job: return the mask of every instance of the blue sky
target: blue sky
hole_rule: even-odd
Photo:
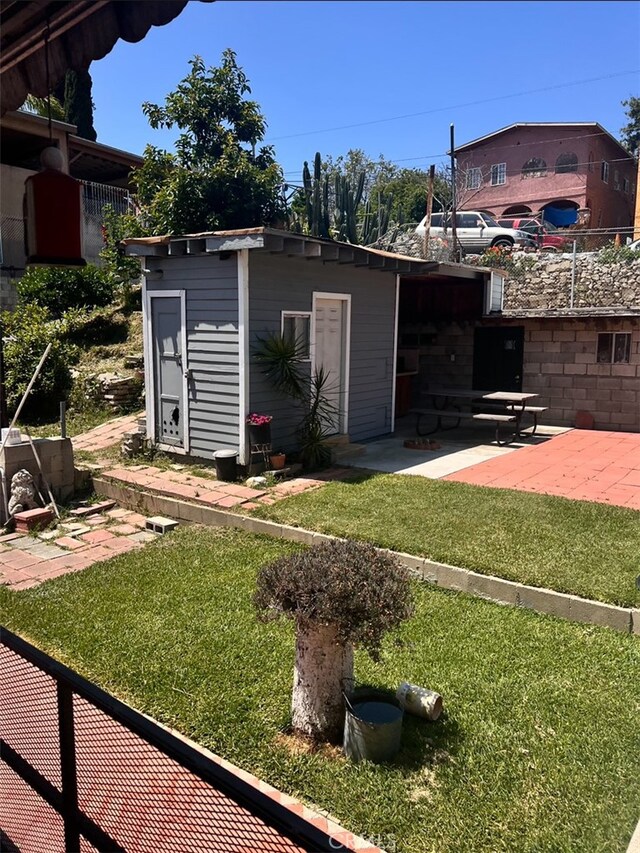
[[[316,150],[336,156],[358,147],[374,158],[381,154],[403,166],[425,167],[442,162],[448,146],[450,122],[455,124],[458,145],[514,122],[557,121],[598,121],[616,137],[626,120],[621,100],[640,93],[640,2],[320,2],[189,2],[181,15],[165,27],[152,28],[143,42],[131,45],[120,41],[109,55],[91,66],[98,141],[141,154],[146,143],[170,149],[175,134],[151,130],[142,112],[142,101],[160,103],[188,72],[188,60],[198,53],[208,65],[218,65],[223,49],[232,48],[250,80],[253,98],[259,103],[268,124],[266,142],[272,143],[287,178],[298,181],[304,159],[312,160]]]

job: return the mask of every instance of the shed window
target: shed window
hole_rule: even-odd
[[[310,360],[310,342],[311,312],[292,312],[282,311],[282,335],[285,340],[296,344],[299,357],[304,360]]]
[[[601,161],[601,180],[606,183],[610,182],[609,181],[609,163],[606,161]]]
[[[491,185],[493,186],[504,185],[506,182],[506,163],[499,163],[491,166]]]
[[[559,155],[556,161],[555,168],[556,174],[578,172],[578,158],[576,154],[572,152],[566,152]]]
[[[598,363],[609,364],[627,364],[630,362],[631,340],[631,333],[598,333],[597,360]]]

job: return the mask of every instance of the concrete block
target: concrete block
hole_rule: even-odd
[[[282,525],[256,518],[251,517],[247,517],[244,525],[243,526],[245,530],[252,533],[272,536],[278,538],[282,537]]]
[[[520,584],[506,580],[493,576],[487,576],[474,572],[469,573],[468,592],[476,596],[497,602],[513,605],[519,604],[519,594]]]
[[[574,596],[556,592],[548,589],[534,587],[523,585],[519,585],[519,605],[525,608],[561,618],[570,619],[570,609],[571,601]]]
[[[640,608],[631,608],[631,632],[636,635],[640,635]]]
[[[570,620],[611,628],[628,634],[632,629],[632,620],[631,611],[626,608],[581,598],[576,596],[571,596],[569,615]]]
[[[146,529],[154,533],[164,534],[176,528],[179,522],[173,519],[167,518],[160,516],[155,516],[146,519]]]

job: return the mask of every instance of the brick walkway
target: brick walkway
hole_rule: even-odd
[[[137,513],[114,507],[111,501],[103,505],[104,511],[100,512],[100,504],[93,514],[81,517],[70,517],[59,524],[55,531],[46,531],[38,535],[8,534],[0,537],[0,582],[16,590],[26,589],[49,579],[86,568],[94,563],[137,548],[156,538],[156,534],[145,531],[146,517]]]
[[[160,469],[153,466],[136,465],[128,467],[118,467],[103,472],[101,476],[154,493],[208,506],[223,508],[241,507],[245,509],[253,509],[262,504],[272,504],[281,499],[317,487],[330,480],[340,479],[353,474],[352,469],[342,468],[334,468],[320,474],[286,480],[269,489],[256,489],[245,486],[197,476],[181,471]]]
[[[527,447],[473,466],[447,476],[443,479],[471,484],[556,495],[573,499],[606,503],[640,510],[640,433],[631,433],[573,430],[552,438],[541,444]]]
[[[125,416],[111,420],[85,433],[72,437],[73,450],[96,451],[105,449],[120,442],[125,434],[134,429],[141,413]]]

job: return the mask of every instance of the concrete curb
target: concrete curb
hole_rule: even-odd
[[[416,577],[443,588],[463,592],[495,603],[514,606],[573,621],[605,627],[624,633],[640,634],[640,608],[626,608],[507,580],[400,552],[388,551],[396,556]],[[148,493],[103,477],[94,477],[93,482],[96,493],[115,500],[125,507],[148,514],[160,514],[182,521],[213,526],[225,526],[309,545],[338,538],[333,536],[238,514],[225,510],[193,504],[173,498]]]

